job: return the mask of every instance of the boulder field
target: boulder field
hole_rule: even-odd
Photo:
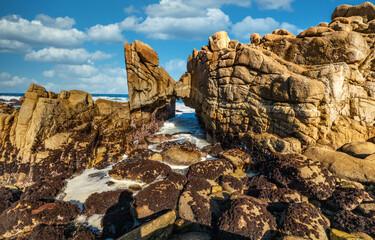
[[[124,44],[130,102],[122,103],[99,99],[95,101],[89,93],[75,90],[48,93],[44,87],[32,84],[22,99],[20,108],[0,102],[0,239],[77,240],[114,239],[124,240],[141,239],[247,239],[256,240],[279,239],[361,239],[372,240],[375,233],[375,6],[368,2],[357,6],[341,5],[334,10],[331,23],[321,23],[302,32],[297,37],[282,28],[262,37],[255,33],[251,35],[250,44],[244,44],[229,38],[226,32],[219,32],[210,37],[208,45],[189,56],[186,73],[176,83],[160,65],[158,55],[150,46],[139,41]],[[155,134],[163,123],[174,116],[176,98],[193,108],[212,145],[201,148],[168,134]],[[101,191],[93,193],[80,202],[63,200],[62,194],[68,185],[67,181],[89,168],[101,169],[95,177],[109,179]],[[109,191],[105,187],[131,181],[133,185],[118,187]]]

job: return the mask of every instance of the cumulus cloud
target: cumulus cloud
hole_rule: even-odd
[[[88,39],[91,40],[99,42],[112,43],[123,43],[125,40],[124,36],[121,34],[122,30],[119,23],[114,23],[116,24],[103,25],[99,25],[99,24],[92,27],[87,31]]]
[[[50,25],[59,25],[60,28],[47,26],[43,24],[48,20],[37,20],[29,21],[24,19],[17,15],[11,15],[0,18],[0,40],[15,40],[31,46],[40,46],[42,47],[49,46],[67,48],[71,48],[78,47],[82,45],[86,38],[86,34],[85,33],[74,28],[64,29],[60,27],[66,27],[70,24],[65,23],[71,21],[71,19],[62,21],[59,21],[55,19],[56,23],[50,23]]]
[[[26,61],[41,62],[59,63],[70,64],[77,64],[92,63],[93,60],[101,60],[110,58],[114,56],[113,54],[109,54],[99,51],[91,53],[86,50],[82,48],[74,49],[66,49],[50,47],[51,48],[45,48],[37,51],[33,51],[25,55],[24,58]]]
[[[123,20],[129,24],[121,24],[126,29],[146,34],[148,37],[156,39],[172,39],[195,40],[203,38],[206,38],[216,32],[222,30],[226,30],[231,24],[229,17],[219,9],[207,9],[205,16],[199,17],[176,18],[172,17],[147,17],[143,22],[139,22],[139,20],[132,17]]]
[[[219,8],[225,4],[232,4],[240,6],[248,6],[251,4],[251,0],[245,0],[241,1],[233,0],[208,0],[204,1],[200,0],[189,0],[185,1],[179,0],[162,0],[156,4],[151,4],[146,7],[145,11],[148,16],[155,17],[165,17],[182,18],[191,17],[204,16],[207,8]]]
[[[255,0],[255,1],[261,9],[270,10],[285,10],[290,11],[292,10],[291,3],[295,0]]]
[[[0,73],[0,88],[2,92],[25,92],[31,83],[37,83],[36,79],[32,79],[25,77],[14,76],[7,72],[4,72]]]
[[[127,87],[126,70],[123,68],[97,67],[92,66],[87,64],[79,65],[73,65],[59,64],[54,66],[51,70],[44,71],[43,74],[45,77],[53,79],[54,83],[52,90],[53,89],[59,90],[64,89],[68,90],[71,89],[77,89],[86,91],[92,93],[123,93],[127,91]],[[63,85],[60,83],[64,83]]]
[[[65,29],[69,29],[73,27],[72,26],[76,24],[75,20],[74,19],[67,16],[66,15],[63,19],[62,17],[52,18],[50,16],[42,14],[40,14],[35,17],[35,20],[40,21],[42,25],[53,28]]]
[[[137,13],[139,13],[139,9],[138,11],[134,6],[135,5],[130,5],[129,7],[125,8],[124,7],[124,12],[128,14]]]
[[[183,73],[185,73],[187,69],[186,65],[187,65],[186,61],[181,59],[172,59],[165,64],[165,68],[170,75],[177,81],[181,77]]]
[[[12,40],[10,40],[0,39],[0,53],[8,53],[23,54],[31,51],[33,49],[29,45],[18,41]]]
[[[294,34],[297,34],[299,30],[295,25],[285,22],[281,23],[270,17],[264,18],[252,18],[250,15],[241,21],[233,25],[231,31],[235,36],[236,38],[241,39],[249,39],[252,33],[258,33],[262,36],[266,34],[271,33],[276,29],[280,29],[283,28],[289,31]]]

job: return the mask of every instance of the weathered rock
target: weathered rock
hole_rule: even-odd
[[[182,190],[184,187],[187,181],[187,178],[183,175],[179,173],[174,172],[170,172],[168,175],[167,180],[171,181],[179,190]]]
[[[18,201],[20,197],[20,193],[15,192],[17,191],[12,191],[11,189],[3,187],[1,187],[0,190],[0,214],[5,210],[11,206],[14,202]]]
[[[240,180],[230,175],[223,175],[219,180],[220,184],[224,190],[232,193],[233,192],[238,192],[242,193],[243,191],[243,182]]]
[[[163,158],[163,161],[171,164],[180,165],[190,165],[194,163],[196,163],[200,161],[202,156],[200,151],[198,151],[198,148],[194,145],[189,142],[184,142],[184,143],[171,147],[167,150],[163,151],[161,154]]]
[[[40,202],[36,202],[21,200],[13,203],[11,207],[5,210],[0,216],[0,234],[5,238],[11,238],[19,234],[24,234],[30,231],[40,224],[53,225],[66,224],[74,220],[77,215],[81,212],[78,206],[69,202],[54,202],[48,203]]]
[[[354,209],[361,204],[365,197],[365,191],[354,188],[336,188],[331,197],[330,197],[323,203],[328,207],[326,208],[331,209],[335,211],[345,210],[349,210],[349,211]]]
[[[281,186],[294,189],[308,196],[316,198],[320,200],[324,200],[331,196],[335,188],[335,179],[328,170],[325,169],[322,165],[317,162],[300,155],[285,155],[275,154],[269,160],[259,164],[260,171],[269,179],[281,185]]]
[[[222,159],[218,159],[216,160],[209,160],[201,162],[196,163],[190,166],[187,171],[187,178],[190,179],[197,177],[200,178],[204,178],[212,180],[215,180],[222,175],[227,175],[233,172],[233,166],[226,160]]]
[[[152,184],[140,191],[135,197],[134,202],[135,212],[138,219],[149,217],[160,212],[164,210],[175,210],[176,208],[178,199],[180,195],[180,191],[174,183],[168,180],[163,180],[165,181],[160,181]]]
[[[370,202],[372,203],[363,203],[358,206],[357,209],[358,210],[364,215],[367,217],[370,217],[375,218],[375,202]]]
[[[272,203],[298,203],[307,202],[307,198],[306,200],[298,191],[292,189],[286,188],[279,188],[275,189],[264,189],[259,191],[259,195],[257,196],[256,197],[265,201],[265,202]]]
[[[205,147],[203,147],[201,151],[204,153],[206,153],[214,157],[218,157],[220,153],[224,151],[222,148],[220,143],[216,143],[216,144],[212,146],[213,145],[209,145]]]
[[[116,179],[129,179],[137,181],[140,181],[148,183],[153,181],[157,179],[165,179],[172,170],[168,165],[156,161],[148,160],[139,161],[128,163],[120,163],[114,166],[109,172],[110,176]]]
[[[336,149],[349,142],[365,141],[375,134],[373,123],[375,108],[373,80],[374,82],[374,71],[373,64],[375,60],[373,37],[370,33],[375,33],[375,23],[373,17],[374,5],[368,2],[362,5],[353,7],[345,5],[338,7],[333,15],[332,23],[310,28],[295,37],[284,30],[278,30],[261,38],[256,33],[251,36],[252,44],[242,44],[236,41],[229,41],[224,33],[217,33],[210,39],[209,44],[198,51],[194,50],[188,60],[187,71],[178,83],[179,89],[184,89],[184,93],[180,94],[186,105],[195,109],[198,116],[207,130],[210,142],[220,141],[225,148],[242,144],[252,149],[271,152],[298,153],[304,148],[319,143]],[[219,35],[221,40],[218,48],[215,40]]]
[[[341,147],[341,150],[346,153],[354,157],[360,158],[364,158],[375,153],[375,144],[371,142],[354,142],[346,144],[345,145]]]
[[[49,202],[54,201],[55,198],[61,189],[64,187],[63,176],[58,176],[49,178],[41,179],[40,179],[30,186],[25,189],[23,194],[21,195],[21,199],[23,200],[34,201],[44,201]]]
[[[80,227],[76,232],[73,238],[69,239],[70,240],[96,240],[97,238],[97,236],[91,231],[88,228],[84,227]]]
[[[361,233],[359,234],[357,233],[351,234],[341,231],[340,231],[336,229],[331,229],[330,234],[330,240],[344,240],[355,239],[362,240],[360,239],[367,240],[372,240],[372,238],[366,234]],[[366,235],[368,236],[365,236]]]
[[[94,193],[87,198],[84,204],[84,208],[82,214],[84,214],[88,216],[91,216],[95,214],[105,214],[108,210],[110,208],[114,205],[117,204],[125,205],[131,201],[132,197],[130,192],[126,190],[118,190],[114,191],[110,191],[99,193]]]
[[[242,198],[240,197],[229,202],[226,210],[222,214],[219,219],[217,228],[218,228],[217,239],[272,239],[272,231],[276,231],[276,221],[274,217],[269,213],[264,205],[260,204],[252,198]]]
[[[281,222],[281,230],[283,234],[304,237],[311,239],[328,239],[325,231],[329,228],[330,222],[324,216],[319,209],[308,203],[292,203],[288,207],[283,214]]]
[[[27,238],[29,240],[51,240],[49,239],[63,240],[67,239],[65,236],[65,227],[62,225],[53,226],[47,225],[38,225],[37,227],[32,230],[30,234]]]
[[[252,164],[251,155],[242,151],[238,149],[230,149],[220,153],[220,157],[225,159],[232,163],[233,167],[238,169],[242,169],[245,164]]]
[[[171,240],[209,240],[213,239],[211,235],[212,234],[201,232],[189,232],[185,233],[173,235],[168,239]]]
[[[361,216],[356,215],[351,212],[351,211],[344,210],[339,212],[338,212],[333,216],[333,220],[331,220],[332,225],[333,227],[343,231],[350,232],[362,232],[368,234],[373,237],[375,237],[375,219],[373,218],[368,218]]]
[[[173,229],[173,223],[175,222],[176,218],[176,212],[174,211],[169,211],[163,215],[147,223],[124,235],[117,239],[120,240],[129,240],[138,239],[142,240],[155,239],[168,239]]]
[[[179,199],[178,206],[179,217],[183,219],[187,220],[191,222],[196,222],[203,225],[207,226],[211,226],[212,222],[212,208],[209,195],[211,194],[211,189],[212,185],[206,179],[200,178],[195,177],[190,179],[186,185]]]
[[[134,41],[136,42],[131,44],[127,43],[125,45],[125,58],[127,70],[129,95],[130,110],[139,109],[143,107],[150,106],[159,101],[164,102],[166,106],[171,104],[174,105],[174,100],[170,99],[173,93],[174,81],[162,67],[158,68],[159,62],[158,57],[155,51],[148,45],[139,41]],[[174,115],[174,106],[173,107],[173,114],[171,110],[170,114]]]
[[[307,149],[303,154],[316,161],[318,161],[326,168],[335,176],[337,177],[365,183],[371,182],[375,182],[375,163],[370,161],[353,157],[347,154],[341,152],[337,152],[329,149],[316,147],[312,147]]]

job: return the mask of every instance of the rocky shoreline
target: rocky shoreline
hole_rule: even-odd
[[[89,93],[78,91],[47,92],[44,87],[32,84],[25,94],[20,108],[14,108],[12,104],[0,103],[0,239],[89,239],[201,239],[373,239],[375,235],[375,87],[375,6],[368,2],[358,6],[341,5],[332,13],[332,22],[310,28],[295,36],[282,29],[262,37],[257,34],[251,35],[251,45],[230,40],[226,32],[219,32],[210,37],[208,45],[190,55],[186,72],[177,83],[160,67],[157,53],[148,45],[139,41],[125,44],[125,58],[128,80],[129,102],[121,103],[101,99],[94,101]],[[176,113],[176,99],[182,99],[186,105],[194,109],[211,145],[200,147],[175,135],[158,133],[161,126]],[[66,190],[87,191],[71,183],[83,176],[97,190],[75,201]]]

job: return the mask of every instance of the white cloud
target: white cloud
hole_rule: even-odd
[[[185,73],[187,69],[186,65],[187,65],[186,61],[181,59],[171,59],[170,61],[165,64],[165,68],[168,73],[177,81],[178,81],[181,76]]]
[[[91,53],[86,50],[82,48],[76,49],[68,49],[56,48],[52,47],[50,48],[45,48],[37,51],[33,51],[25,55],[24,58],[26,61],[41,62],[59,63],[68,64],[79,64],[90,63],[94,60],[100,60],[107,59],[113,57],[113,54],[109,54],[99,51]]]
[[[271,33],[276,29],[280,29],[283,28],[289,31],[295,35],[299,30],[295,25],[291,24],[285,22],[281,23],[270,17],[264,18],[252,18],[250,15],[241,21],[233,25],[231,31],[235,36],[236,38],[249,40],[252,33],[258,33],[262,36],[266,34]]]
[[[261,9],[272,10],[278,10],[278,9],[290,11],[292,10],[291,3],[295,0],[255,0],[255,1]]]
[[[1,72],[3,73],[0,73],[0,88],[2,92],[6,92],[10,91],[15,92],[25,92],[29,85],[29,84],[33,83],[37,83],[37,81],[33,79],[30,79],[26,77],[13,76],[9,73],[5,72]]]
[[[14,40],[33,46],[43,46],[41,47],[50,46],[68,48],[72,48],[81,46],[85,40],[86,36],[85,33],[74,28],[66,29],[55,28],[46,26],[39,20],[29,21],[20,17],[16,15],[11,15],[0,18],[0,39],[10,40]]]
[[[156,4],[151,4],[146,7],[145,12],[148,16],[155,17],[165,17],[182,18],[193,17],[204,16],[207,8],[219,8],[223,5],[228,4],[232,4],[245,7],[249,6],[251,4],[251,0],[245,0],[241,1],[233,0],[208,0],[204,1],[200,0],[188,0],[184,1],[180,0],[162,0]]]
[[[31,46],[21,42],[13,40],[8,40],[0,39],[0,53],[8,53],[23,54],[31,51],[32,50]]]
[[[55,91],[65,90],[78,89],[91,93],[123,93],[127,91],[126,69],[122,68],[96,67],[90,65],[85,64],[83,65],[73,65],[57,64],[53,69],[49,70],[43,72],[43,75],[48,78],[53,78],[54,83],[52,89]]]
[[[139,13],[139,9],[138,11],[134,6],[135,5],[130,5],[129,7],[125,8],[124,7],[124,12],[128,14],[137,13]]]
[[[35,20],[36,20],[40,21],[42,25],[53,28],[66,29],[70,29],[76,23],[74,19],[66,16],[67,17],[61,18],[63,17],[51,18],[50,16],[42,14],[40,14],[36,16]]]
[[[208,37],[217,31],[226,30],[231,24],[228,16],[219,9],[207,9],[205,16],[199,17],[178,18],[168,17],[147,17],[143,22],[139,22],[139,20],[132,17],[123,20],[129,24],[121,24],[126,29],[142,33],[147,34],[148,37],[156,39],[175,39],[194,40]]]
[[[111,24],[103,26],[104,25],[96,25],[87,30],[88,38],[89,40],[98,41],[96,42],[116,43],[122,43],[126,40],[122,34],[121,35],[122,29],[120,29],[120,23],[114,23],[116,24]]]

